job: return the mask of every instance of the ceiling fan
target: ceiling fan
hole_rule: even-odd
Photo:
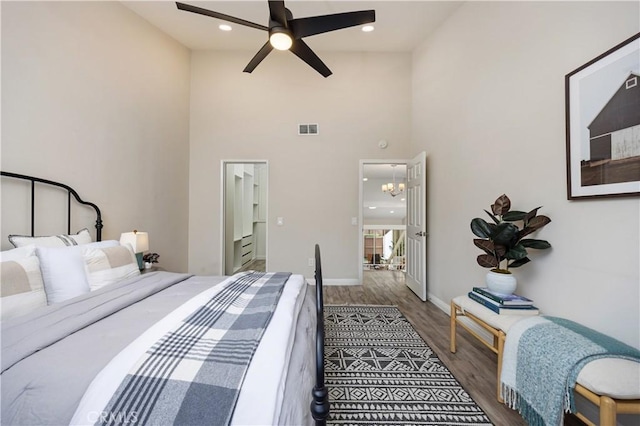
[[[285,7],[284,1],[275,1],[269,0],[269,25],[265,26],[239,18],[187,4],[176,2],[178,9],[211,17],[269,32],[269,39],[245,67],[244,72],[251,73],[274,48],[278,50],[289,50],[326,78],[333,73],[301,38],[368,23],[375,22],[375,10],[358,11],[308,17],[294,19],[290,10]]]

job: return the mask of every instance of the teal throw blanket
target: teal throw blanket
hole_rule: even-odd
[[[599,358],[614,357],[640,361],[640,351],[601,333],[566,319],[546,316],[528,318],[518,322],[509,331],[505,345],[501,383],[502,396],[511,408],[518,410],[530,426],[560,426],[563,416],[563,410],[575,412],[573,391],[580,370],[589,362]]]

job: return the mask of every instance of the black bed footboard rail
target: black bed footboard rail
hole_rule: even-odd
[[[316,383],[312,391],[313,399],[311,405],[311,412],[317,426],[324,426],[330,410],[330,405],[328,399],[328,392],[324,382],[324,323],[323,300],[323,288],[320,249],[318,243],[315,246],[315,270],[316,292],[317,320],[316,347]]]
[[[35,182],[58,187],[65,189],[68,193],[67,210],[67,233],[71,235],[71,197],[72,195],[79,204],[90,206],[95,210],[96,216],[96,221],[95,225],[96,231],[96,241],[101,241],[101,235],[103,226],[100,209],[93,203],[82,200],[76,191],[72,188],[65,184],[45,179],[25,175],[2,171],[0,171],[1,176],[4,176],[19,179],[31,181],[31,236],[35,236]]]

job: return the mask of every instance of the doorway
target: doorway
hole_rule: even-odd
[[[247,270],[266,271],[268,262],[267,251],[268,162],[264,161],[222,161],[222,189],[223,211],[222,239],[223,245],[221,252],[224,275],[232,275],[237,272]]]
[[[406,161],[373,160],[361,162],[360,191],[361,197],[359,258],[361,265],[359,269],[359,282],[362,282],[364,270],[368,275],[373,271],[394,271],[401,274],[393,274],[403,278],[406,267],[405,257],[407,204],[406,195]]]

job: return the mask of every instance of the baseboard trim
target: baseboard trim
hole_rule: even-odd
[[[349,279],[348,278],[338,279],[329,279],[323,278],[323,286],[346,286],[361,285],[357,278],[353,278]],[[309,278],[307,277],[306,279],[309,284],[315,285],[315,277]]]
[[[476,323],[471,321],[467,318],[460,318],[460,320],[464,322],[466,326],[470,328],[483,338],[487,343],[492,344],[493,340],[493,336],[488,332]],[[428,300],[444,312],[449,316],[451,315],[451,310],[450,303],[447,303],[432,294],[428,294]]]
[[[446,303],[437,297],[430,293],[428,293],[428,300],[448,315],[450,315],[450,304]]]

